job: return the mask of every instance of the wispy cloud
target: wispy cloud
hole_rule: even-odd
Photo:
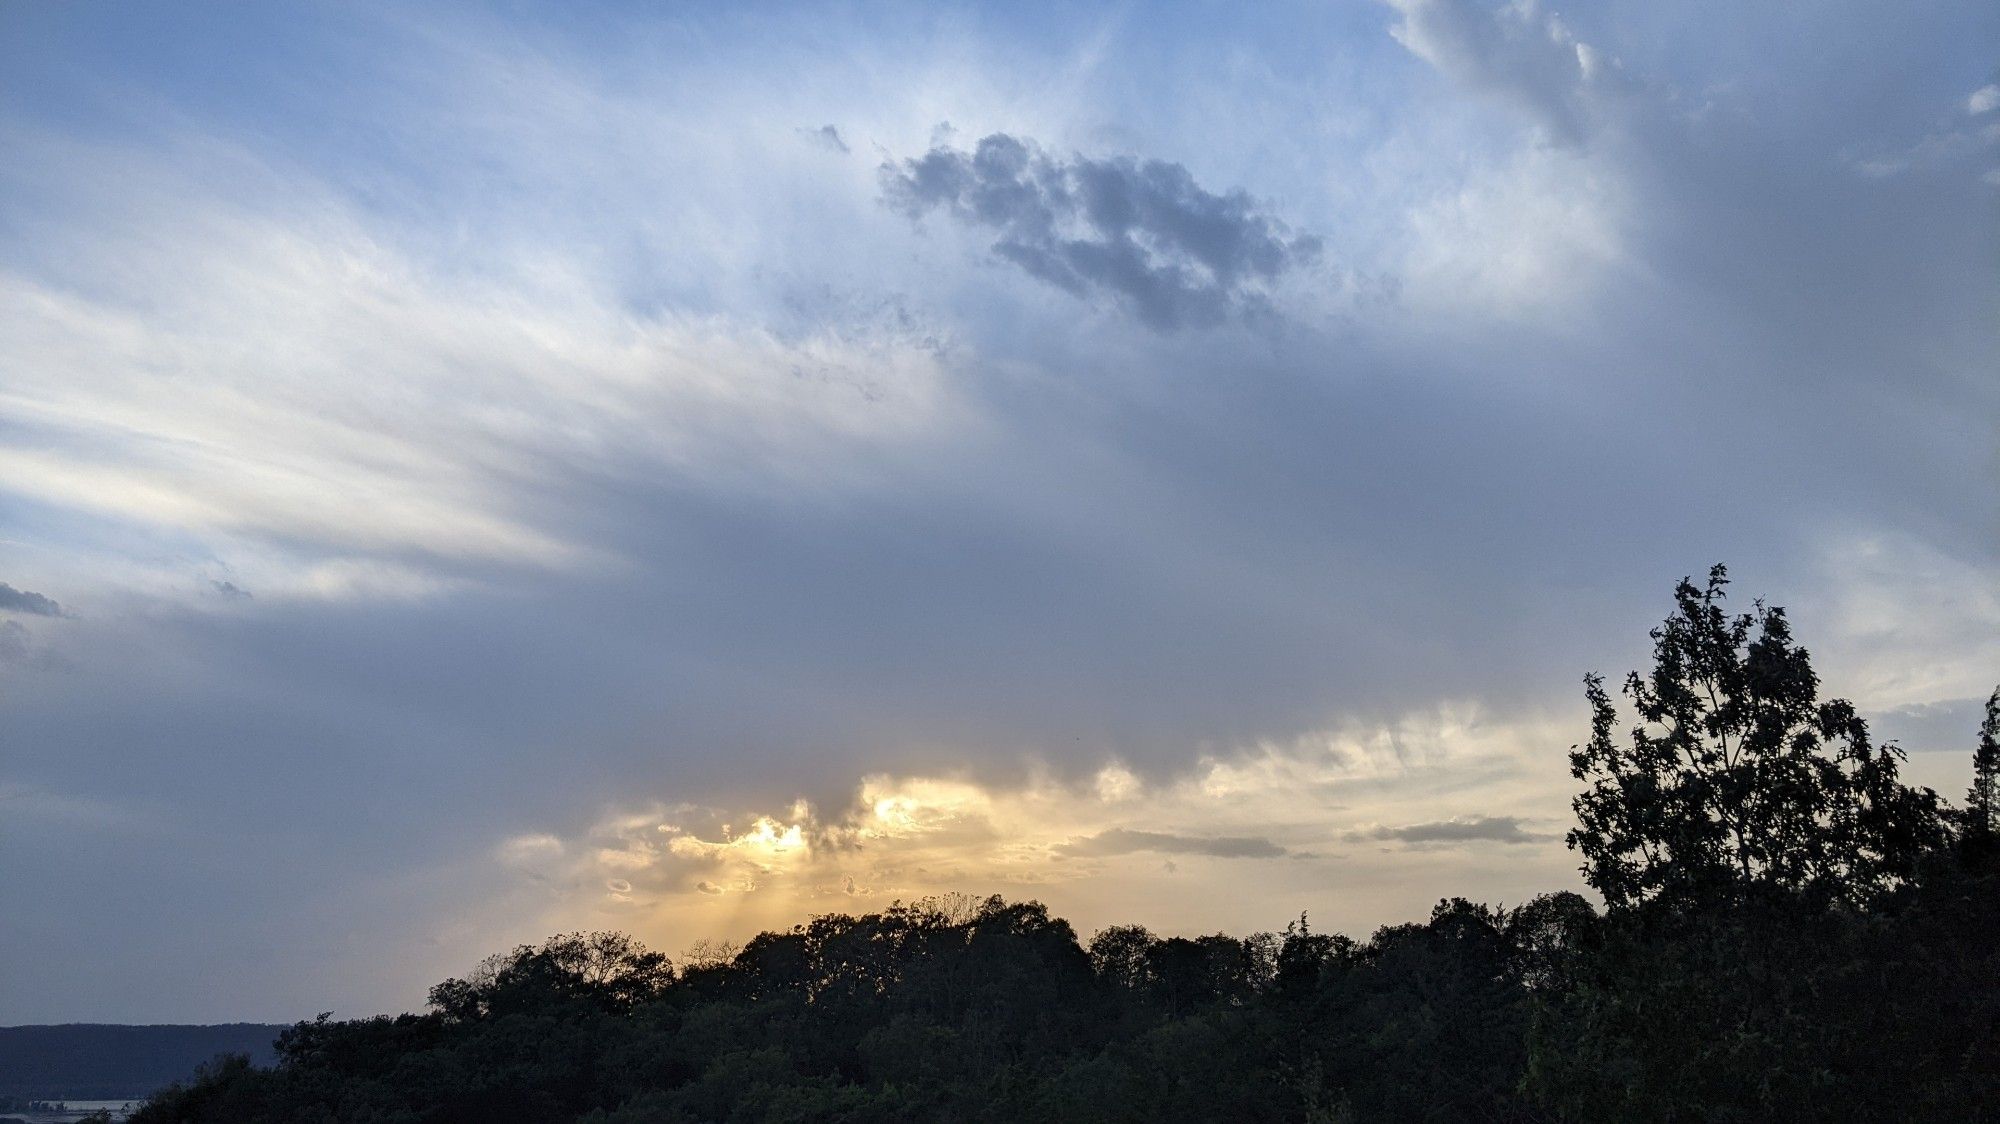
[[[1520,844],[1542,842],[1555,838],[1552,834],[1528,831],[1519,817],[1511,816],[1473,816],[1395,826],[1380,825],[1352,833],[1351,838],[1399,842],[1416,845],[1485,842]]]
[[[1289,851],[1266,838],[1255,836],[1193,836],[1146,830],[1116,828],[1056,845],[1053,849],[1058,854],[1077,857],[1106,857],[1142,852],[1197,855],[1219,858],[1274,858],[1289,855]]]
[[[600,548],[573,533],[577,496],[552,494],[554,482],[698,479],[710,487],[764,489],[831,482],[830,466],[855,447],[925,433],[943,408],[937,341],[891,324],[839,325],[787,336],[721,315],[634,315],[592,281],[567,272],[449,279],[389,242],[321,184],[294,181],[241,150],[228,153],[245,181],[265,180],[272,192],[241,205],[224,201],[143,153],[51,149],[43,154],[144,182],[98,222],[64,232],[75,262],[124,261],[86,285],[0,273],[0,363],[15,373],[1,402],[0,478],[13,496],[135,527],[198,535],[284,569],[250,574],[270,594],[442,589],[480,567],[576,568],[608,562]],[[0,607],[48,614],[54,602],[21,593]]]
[[[1391,34],[1413,53],[1469,87],[1521,107],[1562,144],[1581,144],[1592,130],[1594,109],[1591,87],[1604,75],[1605,63],[1598,51],[1578,39],[1563,21],[1536,0],[1521,0],[1497,5],[1479,0],[1388,0],[1401,17]]]
[[[816,128],[802,129],[801,133],[814,143],[845,156],[851,152],[850,147],[838,128],[831,123]]]

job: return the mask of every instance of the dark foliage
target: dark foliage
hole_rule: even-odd
[[[1871,744],[1866,723],[1846,699],[1821,700],[1806,650],[1794,644],[1784,610],[1755,603],[1754,612],[1731,617],[1722,609],[1727,572],[1718,564],[1702,589],[1684,578],[1675,591],[1676,611],[1654,632],[1656,666],[1649,676],[1631,672],[1623,689],[1641,718],[1624,746],[1615,736],[1616,710],[1596,675],[1585,680],[1594,720],[1592,738],[1571,752],[1572,773],[1589,786],[1574,802],[1578,823],[1568,839],[1585,857],[1584,875],[1614,910],[1654,901],[1672,910],[1717,905],[1770,893],[1860,905],[1907,879],[1919,858],[1942,843],[1943,825],[1937,795],[1900,784],[1898,749]]]
[[[1967,804],[1963,814],[1967,836],[1989,845],[1994,837],[2000,834],[2000,688],[1996,688],[1985,704],[1985,712],[1974,757],[1974,780],[1968,791]]]
[[[896,905],[879,914],[825,916],[733,949],[702,948],[677,966],[618,934],[568,935],[511,952],[433,990],[428,1014],[298,1024],[280,1038],[274,1067],[229,1058],[156,1095],[134,1122],[811,1121],[1687,1121],[2000,1119],[2000,870],[1992,843],[1997,693],[1981,738],[1971,807],[1961,812],[1898,780],[1896,749],[1875,746],[1849,703],[1818,700],[1818,681],[1778,608],[1727,617],[1719,566],[1704,589],[1682,581],[1674,614],[1656,633],[1656,670],[1626,683],[1641,720],[1621,746],[1609,696],[1592,676],[1593,738],[1571,756],[1584,791],[1572,840],[1607,911],[1564,891],[1507,910],[1449,898],[1423,923],[1384,927],[1364,942],[1312,930],[1303,916],[1279,934],[1161,938],[1140,927],[1107,928],[1086,943],[1038,903],[951,898]]]

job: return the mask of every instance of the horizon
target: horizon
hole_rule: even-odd
[[[1906,776],[1956,801],[2000,658],[2000,67],[2000,9],[1970,2],[1755,13],[1726,5],[1361,0],[1242,11],[863,5],[807,21],[775,8],[670,16],[635,6],[9,6],[0,18],[0,416],[0,849],[0,1009],[15,1025],[260,1023],[420,1009],[428,986],[553,932],[616,928],[665,953],[947,892],[1041,900],[1081,932],[1131,922],[1167,934],[1276,930],[1295,917],[1358,937],[1454,895],[1508,903],[1583,885],[1571,850],[1568,747],[1589,735],[1582,676],[1645,667],[1675,580],[1727,563],[1734,609],[1783,604],[1825,683],[1909,753]]]

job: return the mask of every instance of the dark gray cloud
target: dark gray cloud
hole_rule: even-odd
[[[215,592],[225,597],[233,599],[248,599],[253,596],[250,592],[241,588],[231,581],[221,580],[212,580],[211,585]]]
[[[49,617],[61,617],[65,615],[60,605],[51,598],[36,592],[17,589],[0,581],[0,610]]]
[[[1142,852],[1202,855],[1221,858],[1276,858],[1291,855],[1290,851],[1263,837],[1199,837],[1160,832],[1119,828],[1075,839],[1054,848],[1058,853],[1072,857],[1110,857]]]
[[[1064,161],[1048,154],[1032,141],[997,132],[982,139],[971,153],[941,145],[921,157],[881,167],[884,201],[914,220],[941,208],[963,223],[997,231],[992,251],[1036,278],[1078,296],[1099,290],[1117,295],[1146,325],[1162,331],[1217,324],[1233,313],[1261,306],[1263,287],[1320,255],[1319,239],[1294,233],[1239,189],[1218,195],[1201,188],[1183,165],[1156,160],[1074,158]]]
[[[1513,816],[1471,816],[1399,826],[1382,826],[1354,833],[1353,837],[1359,839],[1401,842],[1415,845],[1475,842],[1494,842],[1506,844],[1522,844],[1545,841],[1556,837],[1550,834],[1533,832],[1524,829],[1521,818]]]

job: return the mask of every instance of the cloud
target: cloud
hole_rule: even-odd
[[[1322,243],[1315,237],[1295,234],[1240,190],[1218,195],[1202,189],[1183,165],[1156,160],[1072,158],[1066,161],[1049,155],[1032,141],[997,132],[982,139],[971,153],[940,145],[921,157],[881,166],[884,201],[913,220],[940,208],[962,223],[999,232],[992,252],[1040,280],[1079,297],[1095,290],[1115,294],[1148,326],[1163,331],[1214,325],[1263,304],[1262,291],[1289,271],[1318,259]]]
[[[1379,826],[1354,832],[1352,838],[1360,839],[1394,841],[1415,845],[1478,842],[1494,842],[1506,844],[1525,844],[1545,841],[1556,837],[1550,834],[1531,832],[1524,829],[1521,818],[1514,816],[1465,816],[1446,820],[1395,826]]]
[[[1219,858],[1268,858],[1285,857],[1292,852],[1264,838],[1253,836],[1225,837],[1188,836],[1152,831],[1115,828],[1092,835],[1076,838],[1052,848],[1059,854],[1075,857],[1111,857],[1140,852],[1201,855]]]
[[[0,581],[0,610],[49,617],[62,617],[66,615],[59,604],[46,596],[36,592],[17,589]]]
[[[27,629],[16,620],[0,621],[0,665],[25,660],[30,650],[30,635]]]
[[[261,558],[271,569],[238,571],[268,597],[438,592],[470,569],[587,567],[608,561],[588,542],[553,525],[573,519],[572,503],[547,491],[556,480],[703,478],[756,490],[831,479],[827,457],[927,430],[942,405],[938,339],[906,324],[849,322],[782,334],[765,323],[675,311],[637,316],[589,280],[559,269],[550,277],[446,281],[407,250],[371,232],[352,208],[240,151],[218,156],[241,182],[272,190],[253,204],[231,204],[219,185],[185,182],[161,154],[93,151],[81,156],[48,145],[46,166],[121,167],[150,185],[120,198],[98,226],[71,229],[72,263],[90,282],[0,270],[0,366],[19,371],[0,406],[0,492],[150,534],[194,535]],[[55,603],[25,593],[0,596],[0,608],[47,613]],[[148,371],[186,373],[170,393]],[[333,383],[330,371],[371,372]],[[155,271],[174,261],[172,284]],[[225,337],[242,349],[212,350]]]
[[[1966,98],[1965,105],[1966,112],[1970,115],[1982,115],[2000,108],[2000,85],[1990,84],[1975,91]]]
[[[1878,742],[1894,741],[1904,750],[1914,753],[1935,752],[1970,755],[1978,737],[1977,732],[1984,713],[1985,695],[1900,706],[1875,714],[1870,728]]]
[[[1983,693],[1995,665],[1991,192],[1964,175],[1828,176],[1832,153],[1876,150],[1961,110],[1991,5],[1797,11],[1724,4],[1676,36],[1616,39],[1630,72],[1687,100],[1608,98],[1530,8],[1469,7],[1496,53],[1432,70],[1345,6],[1248,8],[1214,39],[1168,45],[1233,59],[1228,82],[1187,84],[1118,38],[1073,82],[1043,66],[1068,29],[1021,21],[1023,40],[882,42],[833,18],[772,35],[635,36],[661,65],[607,67],[514,33],[338,35],[338,58],[266,24],[359,96],[271,103],[253,51],[218,57],[196,87],[164,88],[151,37],[76,39],[120,62],[63,85],[28,60],[0,77],[17,237],[0,240],[0,508],[15,576],[90,611],[1,663],[0,756],[10,780],[124,806],[154,801],[172,832],[151,848],[83,830],[0,839],[0,899],[42,901],[0,973],[15,1018],[177,1021],[398,1009],[484,951],[580,925],[736,937],[830,907],[957,888],[1036,894],[1083,927],[1134,920],[1191,931],[1279,922],[1308,905],[1351,932],[1421,914],[1441,891],[1513,896],[1575,883],[1561,847],[1350,840],[1356,825],[1425,825],[1464,808],[1542,828],[1566,818],[1580,671],[1638,665],[1673,578],[1722,558],[1754,591],[1790,604],[1829,686],[1870,711]],[[1040,137],[1064,198],[1022,171],[1057,233],[1024,248],[1115,243],[1085,212],[1081,172],[1102,162],[1125,197],[1146,188],[1142,162],[1075,161],[1068,152],[1180,153],[1205,191],[1240,184],[1383,288],[1371,304],[1320,293],[1296,254],[1274,279],[1241,267],[1227,315],[1281,303],[1286,332],[1158,332],[1137,315],[1079,316],[1079,302],[985,249],[1014,230],[978,219],[977,136]],[[917,255],[872,159],[838,158],[797,128],[818,120],[963,177],[923,210],[935,235],[972,253]],[[1143,824],[1195,839],[1268,839],[1327,859],[1052,861],[1054,847]],[[1878,559],[1882,580],[1815,568],[1807,543],[1852,560],[1888,531],[1925,549]],[[1590,137],[1567,148],[1495,123],[1481,91]],[[602,815],[657,799],[691,837],[596,830]],[[1148,219],[1128,232],[1151,264],[1209,270]],[[1912,760],[1943,791],[1963,791],[1962,752]],[[1403,722],[1452,702],[1487,707],[1485,724]],[[215,14],[190,8],[172,33],[219,42]],[[232,579],[258,597],[226,603],[189,572]],[[1076,278],[1089,300],[1135,308],[1123,287]],[[754,829],[759,815],[801,830],[806,853]],[[1933,78],[1905,82],[1894,61],[1936,52]],[[846,813],[857,777],[900,780]],[[104,99],[101,74],[125,75],[143,97]],[[166,946],[191,950],[186,973],[156,970]],[[141,932],[118,914],[171,898]],[[783,810],[802,794],[830,811],[809,821]],[[1549,73],[1509,79],[1508,50]],[[216,100],[211,77],[260,96]]]
[[[704,938],[744,939],[761,927],[784,927],[813,912],[962,892],[1033,896],[1085,928],[1135,920],[1167,931],[1202,932],[1273,922],[1304,907],[1354,929],[1422,910],[1433,884],[1476,877],[1482,892],[1525,895],[1569,876],[1568,855],[1547,849],[1499,854],[1501,848],[1383,847],[1350,837],[1328,812],[1358,805],[1383,822],[1415,822],[1445,794],[1473,791],[1503,813],[1538,817],[1568,782],[1560,752],[1538,752],[1532,768],[1522,767],[1523,749],[1540,751],[1571,733],[1569,722],[1495,723],[1473,712],[1414,713],[1391,725],[1348,725],[1289,742],[1219,752],[1190,773],[1139,787],[1122,763],[1067,780],[1044,771],[1015,781],[979,782],[960,776],[872,776],[823,808],[798,799],[782,810],[735,810],[661,802],[636,810],[613,808],[541,857],[566,860],[548,868],[509,863],[513,876],[549,894],[543,929],[619,924],[665,948]],[[615,878],[633,889],[609,900],[604,886]],[[1231,861],[1187,861],[1264,859],[1253,872]],[[1132,824],[1172,824],[1172,831],[1137,828]],[[1482,869],[1477,876],[1451,873],[1469,865]]]
[[[844,155],[849,153],[851,149],[836,126],[831,123],[816,128],[802,129],[801,133],[813,142],[826,148]]]
[[[514,837],[504,840],[499,844],[497,852],[501,861],[507,864],[531,869],[540,864],[545,864],[561,857],[564,849],[562,841],[555,836],[545,833],[533,833]]]
[[[1588,99],[1589,87],[1602,71],[1602,60],[1590,46],[1580,41],[1558,17],[1544,12],[1536,0],[1521,0],[1496,6],[1479,0],[1388,0],[1402,18],[1390,31],[1396,40],[1444,74],[1526,111],[1558,141],[1579,145],[1590,133],[1593,109]]]

